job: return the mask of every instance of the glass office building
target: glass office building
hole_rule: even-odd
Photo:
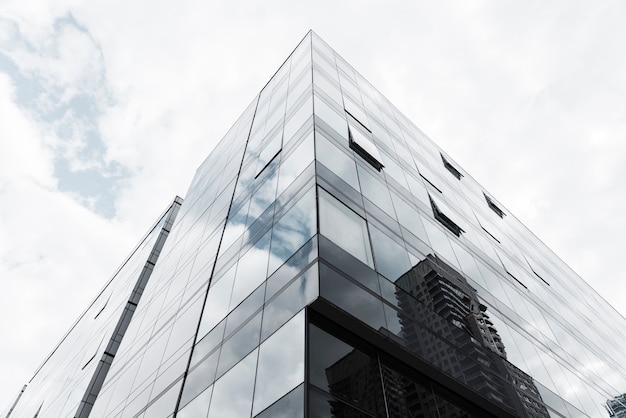
[[[609,417],[608,402],[626,390],[626,321],[507,210],[314,33],[310,31],[199,168],[184,200],[176,200],[37,372],[10,412],[11,417],[55,416],[136,417]]]

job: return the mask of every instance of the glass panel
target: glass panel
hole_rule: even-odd
[[[277,197],[281,194],[298,176],[310,163],[314,159],[313,140],[313,133],[310,133],[308,137],[285,159],[282,162],[280,167],[278,184]]]
[[[246,357],[215,383],[208,418],[236,417],[245,417],[250,416],[257,359],[258,350],[255,350]]]
[[[206,394],[206,389],[214,382],[219,352],[216,351],[196,367],[188,376],[186,380],[180,404],[182,406],[186,405],[192,399],[202,393]],[[208,406],[208,401],[210,398],[210,390],[209,393],[209,398],[204,406],[204,412],[206,413]],[[195,410],[198,407],[194,407]]]
[[[407,203],[400,197],[393,192],[391,194],[397,215],[399,223],[410,231],[414,235],[423,241],[428,243],[428,239],[419,213],[411,205]]]
[[[313,325],[309,329],[309,376],[311,383],[326,390],[333,396],[373,413],[385,416],[385,408],[378,362],[376,358],[356,349]]]
[[[387,186],[382,182],[371,174],[367,170],[357,163],[357,169],[363,195],[382,209],[390,216],[394,219],[396,219],[396,217]]]
[[[255,417],[257,418],[298,418],[304,416],[304,385],[302,384],[275,403],[260,414]]]
[[[202,417],[206,416],[209,406],[213,389],[213,386],[211,386],[205,390],[191,402],[178,411],[177,417],[182,418],[191,418]],[[181,405],[185,405],[182,402],[181,400]]]
[[[425,418],[439,418],[437,411],[437,403],[431,389],[430,385],[417,382],[390,368],[383,364],[382,371],[385,394],[390,418],[416,417]],[[450,416],[467,417],[464,415],[452,415]],[[442,415],[446,417],[449,415]]]
[[[279,131],[274,137],[265,144],[264,143],[264,147],[260,153],[257,166],[257,177],[267,164],[274,159],[280,151],[282,147],[282,131]]]
[[[372,243],[377,269],[377,271],[386,277],[391,280],[395,280],[408,271],[411,267],[408,254],[405,248],[392,239],[375,227],[370,226],[370,231],[372,238]]]
[[[359,187],[355,162],[341,150],[326,139],[321,135],[317,135],[316,140],[317,157],[318,161],[335,173],[339,177],[346,182],[356,190],[360,190]]]
[[[261,320],[261,313],[259,313],[240,329],[230,338],[222,346],[220,353],[217,377],[223,374],[231,367],[245,356],[254,348],[258,345],[260,332]]]
[[[314,260],[317,256],[317,234],[303,246],[267,280],[265,300],[268,301],[284,286]]]
[[[259,351],[258,367],[253,407],[253,415],[261,411],[292,389],[304,381],[304,337],[305,331],[304,310],[298,314],[277,331],[260,346]]]
[[[245,298],[266,279],[266,267],[268,262],[270,235],[269,230],[258,242],[243,255],[239,261],[230,305],[230,309],[236,306]]]
[[[382,328],[386,328],[386,323],[382,304],[382,300],[378,299],[370,293],[325,265],[320,263],[320,295],[326,299],[376,330]]]
[[[284,144],[288,143],[293,137],[293,136],[301,127],[313,114],[313,104],[312,99],[308,98],[295,113],[289,119],[285,124],[284,129]]]
[[[292,283],[265,306],[264,310],[261,340],[263,340],[277,329],[297,312],[318,296],[318,274],[317,265],[314,265],[306,272]]]
[[[275,223],[272,234],[271,253],[269,263],[269,273],[271,274],[303,245],[307,241],[316,233],[315,204],[315,189],[311,188],[306,194]],[[251,268],[258,268],[252,264]]]
[[[316,390],[309,390],[309,412],[308,416],[312,418],[326,418],[330,417],[335,418],[349,417],[347,418],[375,417],[374,416],[363,411],[352,407],[345,403],[337,400]]]
[[[326,124],[332,128],[344,138],[348,137],[346,120],[344,116],[339,114],[339,113],[328,105],[319,95],[314,95],[315,105],[315,111],[316,117],[321,118]]]
[[[325,236],[345,250],[372,268],[374,267],[367,229],[365,220],[352,211],[328,193],[322,189],[319,189],[319,204],[320,232]]]
[[[200,327],[198,334],[200,339],[227,315],[230,301],[234,277],[236,272],[236,266],[233,266],[222,278],[210,287],[202,316]]]

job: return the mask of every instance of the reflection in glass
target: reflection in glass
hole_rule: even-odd
[[[266,279],[266,268],[268,261],[270,237],[270,231],[268,231],[260,240],[241,257],[238,263],[237,272],[233,288],[230,309],[236,306]]]
[[[192,401],[185,405],[184,400],[181,400],[181,405],[182,409],[178,411],[176,416],[182,418],[195,418],[201,416],[206,416],[211,398],[213,390],[213,386],[211,386],[206,389],[198,396]],[[159,410],[154,412],[160,412]]]
[[[316,137],[317,160],[335,173],[340,178],[346,182],[356,190],[359,190],[359,185],[355,163],[352,159],[336,146],[326,139],[321,134]]]
[[[324,298],[373,328],[378,329],[386,327],[382,301],[370,293],[324,264],[320,262],[320,295]]]
[[[223,343],[220,353],[217,375],[218,378],[227,371],[231,367],[240,360],[258,345],[259,341],[261,321],[261,312],[250,320],[231,337]]]
[[[202,361],[186,378],[183,392],[180,403],[181,407],[185,405],[201,393],[206,395],[206,389],[214,382],[218,359],[219,351],[215,351],[215,352]],[[208,406],[208,401],[210,398],[210,390],[205,404],[203,407],[205,413]],[[198,401],[194,400],[195,404],[201,403],[204,404],[204,401]],[[197,410],[197,405],[193,409]]]
[[[330,393],[335,397],[374,414],[385,415],[385,407],[378,365],[376,357],[372,357],[356,349],[315,326],[311,325],[309,329],[309,379],[312,384]],[[342,402],[331,402],[329,406],[331,414],[338,417],[347,416],[344,407],[350,412],[354,409]]]
[[[304,311],[294,317],[259,346],[258,367],[253,407],[253,415],[261,411],[292,389],[304,381]]]
[[[370,231],[372,239],[372,243],[377,269],[379,273],[392,280],[396,279],[405,273],[410,269],[410,262],[406,249],[402,246],[375,227],[370,226]]]
[[[270,275],[316,233],[315,208],[315,189],[311,188],[307,193],[274,224],[272,234],[271,251],[268,271]]]
[[[487,307],[480,302],[477,291],[470,286],[462,274],[437,256],[429,255],[396,281],[398,316],[402,330],[399,335],[410,349],[449,374],[466,383],[475,390],[515,411],[522,416],[549,417],[548,412],[532,377],[508,362],[504,343],[487,312]]]
[[[280,166],[278,183],[277,196],[281,194],[314,159],[313,142],[313,133],[311,132],[303,142],[298,145],[296,149],[292,151],[290,155],[283,159]]]
[[[239,417],[249,416],[252,405],[252,399],[258,350],[255,350],[246,357],[215,383],[209,411],[208,418]]]
[[[232,291],[233,282],[236,271],[236,264],[229,271],[210,287],[203,312],[198,335],[201,338],[227,315]]]
[[[322,189],[319,189],[319,204],[320,232],[325,236],[345,250],[369,266],[373,268],[373,263],[366,223],[363,219],[328,193]]]
[[[392,218],[396,220],[396,215],[391,200],[387,186],[380,180],[373,175],[361,165],[357,163],[357,169],[363,195],[382,209]]]
[[[255,417],[257,418],[299,418],[304,416],[304,384],[301,384],[261,413]]]
[[[301,309],[316,298],[318,294],[318,272],[317,265],[313,265],[310,269],[295,280],[273,299],[266,303],[264,310],[261,340],[263,340]]]

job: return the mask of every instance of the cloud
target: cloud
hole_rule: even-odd
[[[626,207],[620,182],[626,173],[623,123],[626,58],[621,52],[623,5],[614,1],[591,7],[573,2],[501,4],[456,2],[452,5],[416,2],[318,3],[304,7],[291,2],[180,2],[174,7],[166,3],[55,0],[46,2],[5,0],[0,7],[0,195],[5,204],[0,210],[1,318],[20,318],[0,325],[9,338],[2,341],[5,375],[14,379],[2,385],[0,405],[7,405],[47,352],[173,196],[184,195],[195,170],[308,29],[313,28],[505,206],[624,312],[620,238],[626,231]]]
[[[54,154],[48,132],[13,101],[16,89],[5,74],[0,73],[0,112],[3,116],[0,131],[0,197],[4,203],[0,208],[0,272],[2,291],[0,295],[0,332],[7,336],[0,345],[3,355],[2,368],[7,376],[25,383],[39,364],[60,338],[132,247],[133,240],[119,222],[109,221],[86,209],[70,196],[59,193],[54,175]],[[8,387],[3,384],[5,406],[16,388]]]

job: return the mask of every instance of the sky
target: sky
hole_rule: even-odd
[[[626,194],[621,179],[626,177],[626,3],[619,1],[462,1],[370,0],[301,2],[292,0],[244,1],[49,0],[1,0],[0,9],[0,336],[0,410],[7,408],[32,374],[176,194],[184,197],[195,170],[310,28],[314,30],[380,91],[607,300],[626,316],[626,283],[622,267],[626,229]]]

